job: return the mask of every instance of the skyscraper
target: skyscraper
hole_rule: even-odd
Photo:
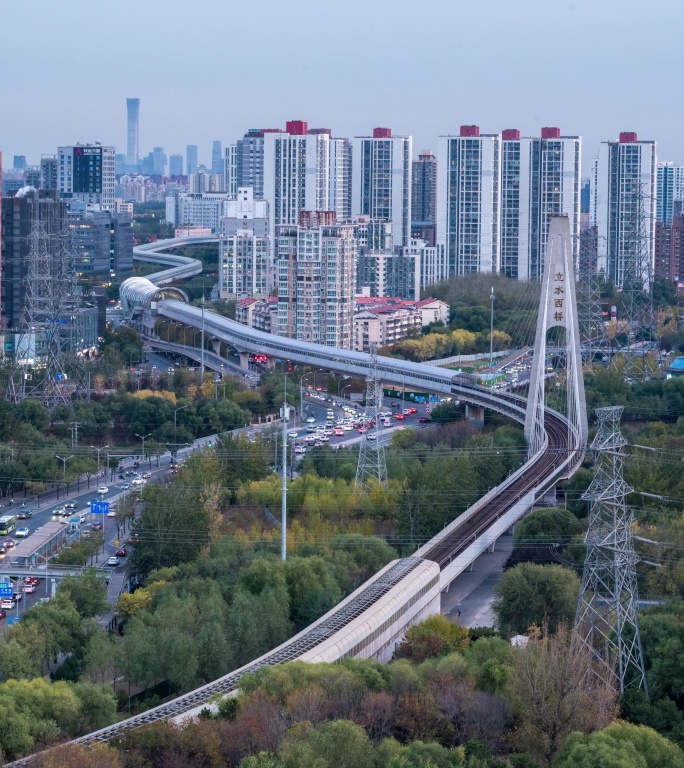
[[[656,220],[668,226],[671,225],[674,211],[676,173],[677,169],[672,162],[658,162],[657,166],[656,189]]]
[[[412,237],[422,239],[431,247],[435,244],[436,189],[437,177],[437,160],[431,150],[423,150],[419,155],[418,160],[412,163],[412,182],[411,229]]]
[[[278,321],[276,333],[283,336],[348,349],[353,346],[353,321],[357,247],[353,224],[336,225],[333,211],[301,211],[299,225],[282,225],[277,228],[278,280]]]
[[[622,287],[625,279],[643,280],[645,285],[653,273],[655,238],[657,157],[655,140],[639,141],[636,132],[621,132],[618,141],[606,142],[601,147],[599,158],[597,210],[598,242],[598,271],[604,271],[616,286]]]
[[[183,159],[182,155],[176,154],[170,156],[169,161],[169,171],[171,176],[179,176],[183,175]]]
[[[353,190],[352,211],[353,215],[365,215],[375,220],[392,222],[393,245],[408,245],[410,238],[411,214],[411,177],[412,141],[410,136],[393,136],[390,128],[375,128],[371,137],[357,137],[353,140],[352,175]]]
[[[186,150],[186,171],[187,175],[192,173],[196,173],[198,169],[198,145],[187,145]]]
[[[65,146],[58,147],[58,189],[61,195],[67,202],[76,201],[86,204],[97,204],[110,211],[114,211],[115,183],[115,148],[97,143]]]
[[[140,98],[127,98],[127,148],[126,163],[128,172],[134,172],[138,171],[139,159],[139,118]]]
[[[501,171],[501,138],[499,134],[480,134],[479,125],[462,125],[458,136],[440,136],[438,141],[436,237],[437,248],[445,248],[446,264],[449,276],[476,273],[490,273],[499,271],[499,231]]]
[[[349,139],[343,138],[330,138],[329,145],[329,209],[335,211],[338,222],[350,222],[352,218],[352,145]]]
[[[224,162],[222,150],[222,145],[220,140],[214,140],[212,146],[212,163],[211,170],[212,174],[224,174]]]
[[[270,242],[275,248],[275,227],[286,224],[298,226],[300,211],[329,211],[329,137],[326,133],[310,134],[306,121],[288,121],[285,132],[266,132],[263,137],[263,149],[264,197],[270,204]]]
[[[520,132],[514,129],[503,130],[501,136],[500,249],[500,271],[508,276],[522,280],[541,280],[550,216],[563,214],[569,217],[573,246],[573,258],[577,259],[579,243],[580,199],[581,139],[576,136],[562,136],[559,127],[544,127],[540,137],[520,138]]]

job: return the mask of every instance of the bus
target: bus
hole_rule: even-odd
[[[16,527],[16,515],[6,515],[0,517],[0,535],[7,535],[14,531]]]

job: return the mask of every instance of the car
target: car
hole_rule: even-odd
[[[6,611],[2,610],[0,610],[0,619],[6,618],[7,614]]]
[[[20,592],[14,592],[13,599],[18,602],[19,601],[23,598],[23,592],[19,591]]]
[[[25,583],[37,586],[40,582],[40,579],[37,577],[28,577],[25,579]]]
[[[64,504],[64,509],[69,510],[74,510],[77,508],[77,504],[74,502],[68,502]]]
[[[297,445],[295,448],[295,454],[301,455],[306,453],[306,448],[302,445]]]
[[[364,434],[368,431],[366,427],[362,426],[359,426],[358,429],[359,434]]]
[[[109,493],[109,488],[106,486],[99,486],[97,490],[97,494],[101,496],[103,496]]]
[[[431,422],[431,418],[429,417],[420,417],[419,419],[419,423],[429,423]]]
[[[0,546],[0,559],[4,559],[6,557],[7,551],[4,547]]]
[[[115,552],[115,556],[118,557],[126,557],[127,555],[127,550],[124,548],[118,548]]]
[[[398,413],[393,417],[397,420],[401,421],[405,420],[405,416],[403,414],[399,413]]]
[[[17,538],[24,538],[28,537],[30,532],[28,527],[23,527],[16,529],[15,536]]]
[[[3,598],[0,604],[1,609],[9,610],[15,608],[16,602],[11,598]]]
[[[409,410],[409,414],[417,414],[417,408],[413,407],[411,407],[407,410]]]
[[[144,479],[150,479],[152,476],[150,472],[146,472],[143,476]]]
[[[60,517],[65,515],[66,511],[64,507],[58,507],[52,510],[52,515],[56,517]]]
[[[402,414],[405,416],[410,415],[411,412],[409,408],[405,408],[404,410],[403,408]]]
[[[309,424],[314,424],[316,420],[313,416],[309,416],[306,420],[306,423]]]
[[[7,540],[2,543],[2,547],[6,549],[11,549],[15,547],[15,542],[12,540]]]
[[[367,440],[372,441],[376,440],[377,438],[377,434],[374,432],[368,433]]]
[[[296,439],[298,436],[298,432],[295,430],[293,431],[288,432],[288,438],[291,439]]]
[[[119,559],[115,556],[112,556],[108,558],[106,565],[116,567],[119,563]]]
[[[121,490],[126,491],[130,489],[131,488],[131,484],[129,483],[122,483],[120,487]]]
[[[128,537],[126,544],[133,545],[140,543],[141,540],[139,534],[135,533]]]
[[[136,478],[132,479],[131,484],[135,486],[139,486],[144,485],[144,480],[140,478]]]
[[[33,584],[30,584],[26,583],[23,588],[24,593],[28,594],[32,594],[36,592],[37,590],[37,586]]]
[[[104,528],[102,522],[96,522],[91,524],[91,530],[94,531],[100,531]]]
[[[31,518],[33,513],[33,510],[27,509],[23,509],[19,511],[17,515],[17,519],[21,519],[22,520]]]
[[[340,427],[336,427],[333,431],[334,435],[337,436],[343,436],[344,434],[344,429]]]

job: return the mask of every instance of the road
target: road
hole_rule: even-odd
[[[491,609],[494,588],[498,583],[503,572],[503,566],[512,551],[513,535],[504,535],[497,540],[494,553],[485,552],[474,561],[472,570],[464,572],[451,583],[448,590],[441,595],[441,612],[451,621],[465,627],[494,626],[494,615]]]

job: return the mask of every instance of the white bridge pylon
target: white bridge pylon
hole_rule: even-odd
[[[532,457],[543,448],[545,439],[544,412],[548,329],[556,327],[565,329],[564,346],[568,420],[581,440],[581,447],[586,448],[588,436],[588,424],[584,388],[574,268],[572,257],[572,243],[568,215],[551,216],[547,243],[545,267],[541,290],[539,310],[524,431],[528,446],[528,457]],[[568,446],[576,445],[576,440],[569,435]]]

